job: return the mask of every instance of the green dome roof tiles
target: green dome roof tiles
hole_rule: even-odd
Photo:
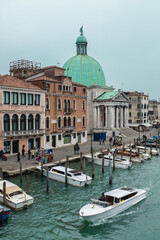
[[[81,35],[77,38],[76,43],[76,44],[79,43],[87,43],[87,40],[85,36]]]
[[[88,86],[91,86],[95,84],[101,86],[106,86],[105,77],[102,69],[99,63],[93,58],[87,55],[78,55],[71,58],[64,64],[63,68],[66,68],[65,75],[72,77],[72,81],[78,83]],[[83,35],[79,36],[79,37],[83,36],[84,37]]]

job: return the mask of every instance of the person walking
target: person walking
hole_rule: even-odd
[[[99,145],[101,145],[101,137],[99,140]]]
[[[18,152],[17,155],[17,160],[19,163],[20,159],[20,152]]]
[[[1,161],[4,153],[2,149],[0,151],[0,159]]]
[[[26,157],[25,156],[25,145],[23,145],[22,152],[22,158]]]
[[[31,152],[29,148],[28,153],[28,158],[29,160],[31,156]]]
[[[76,146],[76,153],[79,154],[80,147],[79,146],[77,141]]]
[[[74,146],[74,155],[76,155],[76,143]]]

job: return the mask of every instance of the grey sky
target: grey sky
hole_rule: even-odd
[[[57,65],[58,61],[61,67],[70,57],[76,54],[75,40],[79,35],[79,29],[83,23],[84,29],[84,34],[88,41],[88,54],[98,60],[104,71],[107,85],[113,85],[116,89],[120,88],[124,90],[131,91],[138,90],[150,94],[150,98],[154,98],[159,99],[160,95],[159,91],[160,67],[160,0],[56,0],[0,0],[0,60],[0,74],[4,74],[8,73],[10,61],[21,59],[31,60],[41,62],[42,66]]]

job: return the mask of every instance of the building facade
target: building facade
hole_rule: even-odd
[[[27,71],[27,67],[31,62],[23,61],[22,63],[18,61],[11,64],[12,67],[10,71],[13,75],[17,75],[21,78],[26,82],[29,82],[42,89],[46,91],[45,100],[45,144],[44,144],[46,148],[59,147],[69,144],[82,143],[87,141],[87,90],[85,85],[80,84],[72,82],[71,77],[66,77],[64,74],[64,69],[57,66],[53,66],[41,68],[37,67],[38,63],[30,64],[35,67],[31,71],[30,67]],[[21,64],[21,68],[17,67]]]
[[[25,145],[25,151],[28,151],[30,149],[44,147],[45,119],[45,92],[41,89],[30,83],[27,83],[20,79],[8,75],[0,76],[0,122],[1,120],[0,129],[0,148],[6,153],[10,154],[14,154],[22,150],[22,146]]]
[[[159,102],[156,100],[149,100],[149,104],[148,115],[148,119],[151,124],[153,123],[160,122],[160,102]]]
[[[148,116],[149,100],[149,96],[143,93],[140,93],[136,91],[134,92],[125,92],[125,95],[128,97],[129,101],[129,109],[128,122],[129,126],[133,128],[137,128],[140,125],[148,126]]]

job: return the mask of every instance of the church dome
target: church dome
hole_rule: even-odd
[[[70,58],[63,66],[65,70],[65,75],[71,77],[72,77],[72,81],[78,83],[88,86],[96,85],[101,86],[106,86],[105,77],[103,71],[103,70],[100,65],[94,58],[87,55],[87,40],[83,34],[83,28],[82,26],[80,30],[81,34],[77,39],[76,43],[77,49],[77,55]]]

